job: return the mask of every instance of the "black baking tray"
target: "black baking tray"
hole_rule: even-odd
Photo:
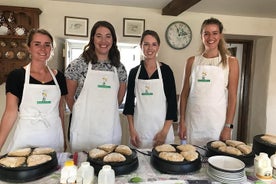
[[[263,140],[264,139],[260,138],[266,134],[262,134],[254,136],[253,141],[253,149],[255,153],[255,154],[259,155],[260,151],[261,152],[267,153],[269,157],[274,154],[275,154],[276,150],[276,145],[270,143]]]
[[[159,152],[157,152],[155,148],[152,149],[151,160],[151,164],[154,168],[163,173],[170,174],[184,174],[197,171],[200,170],[202,165],[201,160],[201,156],[199,152],[197,150],[198,155],[199,155],[197,159],[193,161],[189,161],[185,160],[182,162],[174,162],[166,160],[163,159],[159,157]],[[178,145],[172,144],[171,145],[175,147],[177,151],[178,152],[182,152],[176,148]]]
[[[238,159],[244,162],[246,166],[246,167],[250,167],[250,166],[254,165],[254,163],[255,153],[253,149],[252,148],[252,152],[246,155],[238,155],[240,156],[236,155],[230,154],[223,152],[220,151],[216,148],[214,148],[210,145],[215,141],[211,141],[207,143],[207,146],[206,144],[208,150],[207,151],[207,157],[215,156],[217,155],[221,155],[230,156]]]
[[[42,164],[35,166],[27,167],[26,163],[25,163],[21,166],[20,167],[12,168],[5,167],[0,164],[0,180],[10,182],[16,183],[20,183],[32,181],[39,179],[46,176],[50,174],[58,169],[58,162],[56,154],[56,152],[53,152],[49,154],[52,158],[51,160]],[[6,155],[1,156],[1,158],[6,157],[7,157],[7,153]]]
[[[101,159],[94,159],[89,156],[89,154],[88,153],[87,160],[90,164],[90,165],[94,167],[95,174],[97,175],[104,165],[110,165],[114,171],[116,176],[121,175],[128,174],[134,171],[138,168],[139,164],[139,163],[136,150],[132,149],[132,154],[128,156],[127,155],[123,155],[127,158],[126,159],[124,162],[112,162],[106,163]]]

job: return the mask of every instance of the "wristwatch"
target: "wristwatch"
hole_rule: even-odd
[[[229,128],[232,129],[234,128],[234,125],[232,124],[227,124],[229,123],[225,124],[224,126]]]

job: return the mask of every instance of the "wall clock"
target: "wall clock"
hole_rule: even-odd
[[[190,28],[186,23],[180,21],[176,21],[172,23],[167,27],[165,35],[167,43],[169,44],[169,46],[175,49],[182,49],[188,46],[190,43],[192,39],[192,32]]]

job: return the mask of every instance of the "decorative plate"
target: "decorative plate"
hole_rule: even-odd
[[[26,55],[26,53],[22,51],[19,51],[17,54],[17,58],[20,60],[25,59]]]
[[[11,46],[15,48],[16,46],[17,48],[17,43],[13,41],[9,44],[11,44]]]
[[[21,27],[16,27],[15,30],[15,34],[21,36],[25,34],[25,28]]]
[[[8,59],[13,59],[14,57],[14,52],[12,51],[8,51],[5,53],[5,57]]]
[[[7,35],[9,32],[10,31],[8,27],[3,25],[1,25],[0,28],[0,35]]]
[[[3,41],[0,41],[0,43],[1,47],[5,47],[6,45],[7,44]]]

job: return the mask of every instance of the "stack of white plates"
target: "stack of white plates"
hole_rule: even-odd
[[[237,184],[246,183],[247,179],[246,177],[244,167],[245,169],[245,164],[240,160],[233,157],[227,156],[217,155],[219,156],[213,156],[208,159],[208,163],[209,163],[207,170],[208,175],[213,179],[220,182],[225,183]]]

